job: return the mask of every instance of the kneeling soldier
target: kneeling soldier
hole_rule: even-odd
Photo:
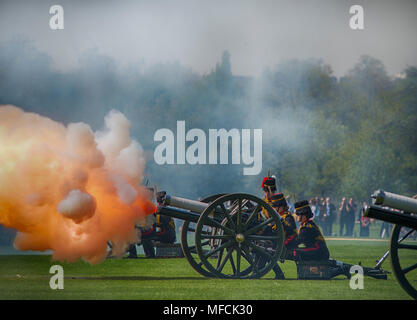
[[[159,214],[154,213],[156,220],[151,229],[145,230],[139,228],[141,231],[141,243],[143,247],[146,258],[154,258],[155,254],[154,247],[152,241],[160,241],[158,242],[173,244],[176,240],[176,236],[175,225],[174,220],[170,217]],[[137,258],[136,245],[131,245],[129,248],[129,254],[128,258]]]

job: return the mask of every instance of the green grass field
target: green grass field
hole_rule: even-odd
[[[81,261],[73,264],[52,261],[49,255],[9,255],[0,257],[0,299],[138,299],[155,300],[172,299],[179,300],[242,299],[369,299],[411,299],[401,288],[392,274],[388,275],[388,280],[381,280],[365,277],[363,290],[352,290],[346,277],[339,276],[331,280],[296,280],[296,268],[294,262],[288,261],[281,265],[287,280],[274,280],[272,271],[261,279],[235,280],[214,279],[204,278],[194,271],[183,258],[131,259],[108,259],[102,263],[93,266]],[[361,261],[363,266],[374,266],[376,261],[388,248],[388,241],[344,240],[328,240],[329,249],[333,258],[349,263],[355,264]],[[49,286],[50,277],[49,270],[52,264],[63,265],[65,278],[63,290],[52,290]],[[384,269],[390,270],[390,263],[388,259],[384,264]],[[416,262],[414,257],[407,257],[411,264]]]

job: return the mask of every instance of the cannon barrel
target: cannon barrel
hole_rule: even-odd
[[[371,197],[374,201],[375,205],[385,206],[412,213],[417,213],[417,199],[413,199],[413,198],[388,192],[381,190],[376,190]]]
[[[159,201],[158,202],[163,205],[168,206],[179,208],[192,211],[200,214],[210,205],[207,203],[188,199],[169,195],[165,193],[159,197]]]
[[[375,205],[371,205],[370,207],[365,210],[364,214],[366,217],[379,219],[380,220],[400,225],[411,228],[417,230],[417,216],[413,216],[409,214],[406,214],[392,211]]]
[[[162,192],[158,192],[156,197],[158,204],[157,212],[160,214],[187,221],[197,223],[200,216],[209,205],[209,203],[202,202],[174,196],[169,195],[164,191],[160,191]],[[215,221],[213,223],[209,223],[209,226],[216,227],[216,223],[220,222],[225,217],[222,211],[215,210],[217,214],[214,218]]]
[[[164,191],[162,191],[157,193],[156,200],[160,207],[164,207],[167,206],[191,211],[191,212],[200,214],[203,213],[206,208],[211,204],[204,202],[169,195]],[[222,214],[221,209],[216,208],[216,213]]]
[[[195,223],[198,223],[199,217],[200,219],[200,215],[201,214],[190,211],[179,208],[167,206],[158,206],[157,211],[160,214],[179,219]],[[221,226],[221,223],[224,218],[224,214],[222,214],[214,216],[212,219],[206,219],[208,220],[204,223],[207,225],[215,228]]]
[[[166,206],[158,206],[158,208],[157,212],[163,215],[169,216],[170,217],[179,219],[192,222],[197,223],[200,216],[200,214],[179,208],[172,207]]]

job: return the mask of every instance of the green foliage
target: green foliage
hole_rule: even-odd
[[[314,105],[318,95],[320,103],[309,113],[311,128],[305,140],[309,142],[308,146],[296,151],[287,150],[281,158],[282,165],[275,170],[281,170],[284,184],[290,190],[304,198],[316,195],[352,196],[358,200],[369,200],[369,195],[375,190],[379,188],[411,196],[417,192],[416,178],[417,172],[417,142],[416,138],[417,120],[416,112],[417,104],[417,68],[409,66],[402,79],[391,79],[386,73],[382,62],[368,56],[363,56],[350,72],[336,83],[331,82],[331,72],[323,73],[323,68],[309,68],[308,79],[311,87],[311,79],[320,79],[320,83],[332,83],[331,86],[314,86],[314,94],[309,95],[310,106]]]

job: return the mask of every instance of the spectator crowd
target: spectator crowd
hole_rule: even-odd
[[[333,225],[337,222],[339,222],[338,236],[351,237],[357,236],[354,232],[355,223],[358,222],[360,226],[359,237],[369,237],[369,231],[371,220],[363,215],[367,205],[366,201],[360,205],[356,204],[353,198],[342,197],[340,204],[333,204],[331,197],[316,197],[310,199],[309,202],[311,208],[314,214],[314,219],[316,223],[322,230],[325,236],[333,236],[338,234],[333,231]]]

